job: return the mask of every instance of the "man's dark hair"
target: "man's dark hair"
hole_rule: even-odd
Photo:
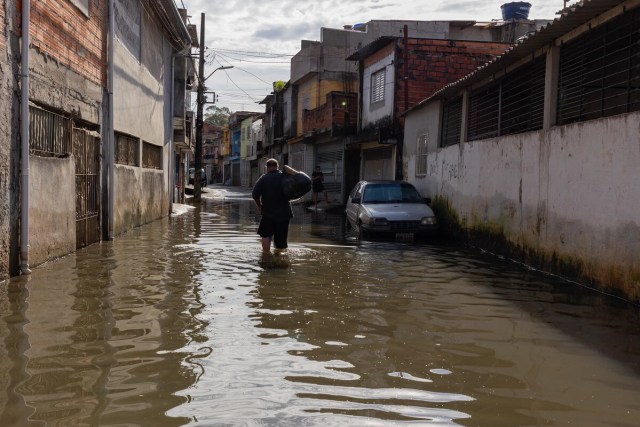
[[[278,167],[278,161],[276,159],[272,158],[267,160],[266,165],[267,167],[272,166]]]

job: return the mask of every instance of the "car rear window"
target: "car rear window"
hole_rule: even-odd
[[[411,185],[406,183],[390,183],[386,184],[368,184],[365,189],[362,199],[363,203],[396,203],[400,202],[407,203],[411,203],[422,202],[422,198],[415,188]]]

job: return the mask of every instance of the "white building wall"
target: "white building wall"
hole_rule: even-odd
[[[115,176],[115,233],[118,234],[168,214],[169,200],[169,158],[170,124],[172,48],[163,35],[161,28],[150,13],[140,6],[140,2],[127,2],[120,0],[115,3],[121,17],[128,17],[116,21],[116,39],[114,45],[114,131],[125,133],[139,139],[138,158],[142,159],[143,141],[163,148],[162,170],[143,168],[141,163],[136,167],[116,165]]]
[[[392,117],[393,113],[395,78],[395,71],[393,63],[394,57],[394,52],[379,61],[372,64],[363,71],[362,94],[362,128],[366,128],[367,125],[375,123],[380,120],[387,117]],[[384,105],[371,106],[371,75],[379,70],[386,69],[385,86]]]
[[[165,97],[163,83],[151,75],[142,64],[127,51],[121,43],[115,42],[115,51],[114,102],[114,127],[116,131],[123,132],[160,145],[165,137],[165,128],[163,118]],[[149,42],[162,44],[162,39]]]
[[[466,143],[437,150],[428,154],[428,175],[422,178],[415,177],[415,149],[404,151],[409,181],[415,184],[424,196],[442,196],[452,207],[464,228],[489,231],[504,235],[507,240],[550,261],[556,260],[578,266],[583,275],[606,286],[614,286],[633,299],[640,299],[640,195],[640,113],[628,114],[552,128],[548,131],[534,132]],[[404,141],[414,141],[421,130],[437,128],[433,117],[436,110],[424,109],[408,115]]]

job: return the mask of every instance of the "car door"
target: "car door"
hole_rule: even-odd
[[[364,187],[364,183],[358,183],[354,188],[350,194],[347,201],[346,210],[347,220],[354,226],[357,222],[358,213],[360,208],[360,202],[362,195],[362,191]]]

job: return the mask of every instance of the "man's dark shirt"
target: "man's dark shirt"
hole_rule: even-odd
[[[262,205],[262,215],[275,221],[288,221],[293,215],[290,203],[282,191],[282,180],[285,176],[281,171],[275,170],[266,173],[260,177],[254,186],[252,193],[252,197],[261,201]]]

